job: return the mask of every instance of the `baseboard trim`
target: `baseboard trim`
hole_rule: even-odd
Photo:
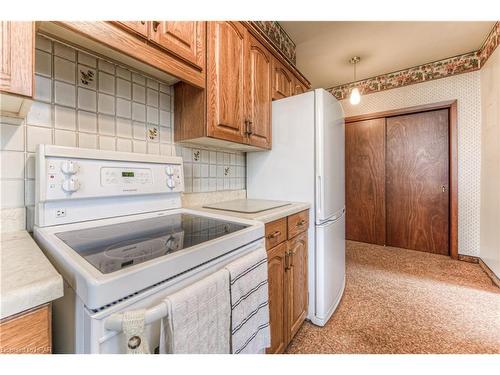
[[[461,261],[478,264],[481,268],[488,276],[496,286],[500,288],[500,280],[495,274],[486,264],[480,257],[473,256],[467,255],[462,255],[458,254],[458,260]]]
[[[458,254],[458,260],[467,262],[472,263],[479,263],[479,258],[475,256],[465,255]]]
[[[478,262],[480,266],[483,270],[490,278],[495,285],[500,288],[500,280],[495,274],[482,259],[479,258],[479,262]]]

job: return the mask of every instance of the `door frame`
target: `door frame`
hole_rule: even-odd
[[[400,115],[404,115],[441,109],[449,109],[449,127],[448,131],[449,143],[449,190],[450,194],[449,215],[449,247],[450,257],[454,259],[458,259],[458,159],[457,100],[449,100],[440,102],[403,108],[360,115],[347,117],[345,119],[345,124],[366,120],[391,117]]]

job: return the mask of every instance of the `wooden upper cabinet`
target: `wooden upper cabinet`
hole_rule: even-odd
[[[34,59],[34,22],[22,22],[0,21],[0,91],[28,97],[33,97]]]
[[[205,22],[201,21],[152,21],[150,24],[150,39],[160,46],[165,48],[182,58],[200,68],[204,68],[205,54],[204,42],[205,38]]]
[[[215,21],[217,22],[208,22],[207,32],[207,116],[208,136],[239,143],[245,143],[245,77],[248,60],[245,53],[245,49],[247,34],[246,29],[238,22]]]
[[[304,232],[287,242],[288,246],[288,256],[287,283],[288,291],[287,295],[288,315],[288,341],[290,341],[295,335],[305,319],[307,314],[308,300],[307,265],[307,248],[308,250],[307,232]]]
[[[270,53],[257,39],[250,35],[249,38],[249,62],[247,91],[248,99],[248,117],[246,127],[246,133],[249,139],[250,144],[258,147],[267,148],[271,148],[271,107],[272,101],[271,97],[272,83],[271,75],[272,69],[272,58]]]
[[[149,27],[149,22],[147,21],[116,21],[116,24],[124,28],[129,31],[130,31],[146,38],[148,37]]]
[[[272,148],[272,100],[293,95],[294,79],[299,80],[299,72],[281,60],[265,38],[254,30],[249,23],[225,21],[206,21],[206,87],[203,92],[192,88],[182,82],[175,84],[175,141],[231,148],[246,151],[255,151]],[[179,30],[178,34],[182,36],[185,31]],[[162,27],[158,23],[157,30]],[[205,102],[205,107],[199,104]]]
[[[296,78],[294,80],[293,88],[292,92],[293,91],[292,95],[296,95],[304,93],[308,90],[306,86]]]
[[[284,65],[275,58],[273,60],[273,77],[272,100],[281,99],[293,95],[293,87],[294,79],[290,71],[286,69]]]

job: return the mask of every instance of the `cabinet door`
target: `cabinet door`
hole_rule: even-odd
[[[288,333],[288,342],[291,341],[306,318],[308,301],[307,274],[307,251],[308,247],[307,240],[307,232],[304,232],[288,241],[289,266],[286,272],[287,284],[288,291],[287,295]]]
[[[277,59],[273,59],[273,89],[272,98],[273,100],[284,98],[292,95],[293,83],[293,76]]]
[[[52,350],[51,317],[51,305],[47,304],[5,319],[0,322],[0,353],[11,354],[50,354]]]
[[[296,95],[301,94],[306,92],[307,90],[306,86],[302,84],[299,80],[295,78],[294,80],[293,91],[293,95]]]
[[[146,38],[148,37],[149,22],[145,21],[116,21],[115,23],[129,31],[131,31],[142,36]]]
[[[34,22],[22,22],[0,21],[0,91],[31,97],[33,96],[33,85],[34,69],[33,65],[34,45]]]
[[[271,61],[271,54],[257,39],[250,35],[248,52],[249,54],[248,85],[247,89],[248,97],[248,122],[246,126],[246,130],[249,144],[259,147],[266,148],[271,148],[271,106],[272,102],[271,95],[272,82],[271,77],[272,66]]]
[[[270,354],[282,353],[285,349],[287,345],[286,313],[286,309],[285,258],[287,247],[287,243],[283,243],[268,251],[268,278],[269,300],[270,325],[271,335],[271,346],[265,351]]]
[[[216,21],[207,23],[207,132],[208,136],[238,143],[245,143],[246,139],[245,132],[245,75],[247,61],[245,50],[247,31],[239,22]]]
[[[205,22],[201,21],[152,21],[151,26],[150,38],[157,44],[200,68],[204,68],[205,46]]]

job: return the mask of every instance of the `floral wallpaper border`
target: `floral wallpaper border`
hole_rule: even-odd
[[[500,42],[500,21],[497,21],[480,49],[476,51],[402,70],[385,74],[359,81],[345,84],[333,87],[328,90],[339,100],[345,99],[354,87],[358,87],[362,95],[391,89],[422,82],[474,71],[480,69],[499,44]]]
[[[251,21],[251,23],[259,29],[272,43],[293,65],[296,65],[296,45],[279,23],[278,21]]]
[[[481,68],[487,60],[491,55],[500,43],[500,21],[497,21],[482,46],[478,52],[478,56],[480,63]]]

